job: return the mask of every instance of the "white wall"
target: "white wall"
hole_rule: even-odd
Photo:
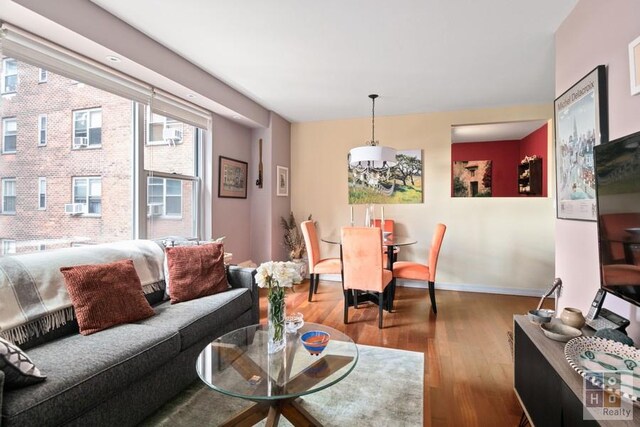
[[[448,226],[438,266],[437,285],[472,290],[539,295],[552,281],[555,273],[553,228],[555,214],[552,198],[451,198],[451,125],[541,119],[552,119],[553,105],[540,105],[387,117],[376,116],[376,136],[380,143],[399,149],[421,149],[423,153],[424,203],[385,205],[385,217],[396,219],[399,233],[416,237],[418,244],[402,248],[399,259],[425,262],[434,227],[438,221]],[[311,214],[318,223],[320,236],[335,232],[349,221],[346,157],[349,149],[361,145],[368,139],[371,129],[371,118],[292,124],[292,169],[293,211],[299,221]],[[324,244],[320,247],[324,256],[339,256],[337,248]],[[355,204],[356,223],[362,223],[364,206]],[[549,187],[549,195],[556,191]],[[383,94],[379,103],[385,103]],[[550,172],[555,169],[550,162]]]
[[[581,0],[556,32],[556,96],[560,95],[599,64],[607,65],[608,83],[609,135],[612,140],[640,130],[640,96],[630,96],[628,52],[628,44],[640,35],[640,3],[636,0],[618,0],[614,2],[605,2],[598,0]],[[559,302],[559,310],[568,305],[586,312],[599,286],[597,227],[595,222],[556,220],[556,275],[562,278],[565,286]],[[629,331],[637,345],[640,341],[640,309],[612,295],[607,295],[604,306],[633,321]]]

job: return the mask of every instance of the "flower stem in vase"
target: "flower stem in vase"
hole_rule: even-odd
[[[272,285],[269,289],[268,298],[268,352],[273,353],[277,352],[284,348],[286,343],[285,328],[285,318],[286,314],[285,303],[285,288],[278,286],[277,282],[273,281]]]

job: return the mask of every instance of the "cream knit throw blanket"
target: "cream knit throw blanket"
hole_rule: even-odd
[[[60,267],[93,264],[103,264],[125,259],[132,259],[145,293],[162,289],[164,251],[158,243],[147,240],[136,240],[90,246],[63,249],[12,256],[0,257],[0,336],[15,343],[20,344],[59,327],[74,319],[73,308],[69,298]]]

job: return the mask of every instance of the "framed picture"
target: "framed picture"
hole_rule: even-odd
[[[556,185],[556,196],[557,218],[562,219],[597,221],[597,211],[595,195],[594,146],[608,142],[608,127],[606,69],[604,65],[599,65],[554,101],[555,118]]]
[[[289,196],[289,171],[287,167],[277,166],[277,196]]]
[[[247,175],[248,163],[246,162],[221,156],[219,158],[219,174],[218,197],[225,198],[247,198]]]
[[[629,53],[630,75],[631,94],[636,95],[640,93],[640,36],[633,41],[629,45]]]

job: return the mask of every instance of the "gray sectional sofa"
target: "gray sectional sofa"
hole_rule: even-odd
[[[146,418],[197,378],[195,363],[200,351],[213,339],[234,329],[259,322],[258,292],[255,282],[255,270],[229,266],[227,273],[230,289],[224,292],[194,300],[172,305],[162,298],[164,292],[155,292],[147,297],[157,314],[142,321],[116,326],[88,336],[80,335],[73,322],[32,342],[25,351],[47,379],[40,383],[13,390],[2,390],[3,376],[0,370],[0,402],[2,427],[25,426],[128,426],[135,425]]]

